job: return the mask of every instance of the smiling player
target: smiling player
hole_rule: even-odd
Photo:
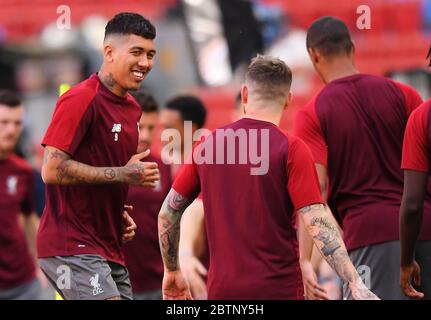
[[[62,95],[58,102],[50,125],[42,142],[45,149],[42,177],[47,185],[46,204],[38,234],[38,252],[41,268],[65,299],[132,299],[132,292],[128,272],[125,266],[121,243],[133,237],[135,226],[124,207],[129,185],[154,187],[159,177],[156,163],[147,163],[139,161],[148,155],[148,150],[134,156],[138,143],[138,123],[142,112],[135,99],[128,94],[128,90],[136,90],[152,68],[155,51],[155,28],[147,19],[136,13],[120,13],[108,22],[105,30],[104,49],[104,61],[100,71]],[[64,282],[59,281],[59,276],[68,277]]]

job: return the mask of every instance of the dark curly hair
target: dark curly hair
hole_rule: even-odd
[[[156,30],[153,24],[147,19],[141,15],[136,13],[127,12],[123,12],[114,16],[107,24],[105,28],[105,40],[108,35],[115,34],[128,35],[132,34],[140,36],[147,39],[153,40],[156,36]]]
[[[204,126],[206,119],[207,112],[205,106],[201,100],[197,97],[192,95],[181,95],[173,98],[166,103],[166,109],[178,111],[181,115],[183,121],[192,121],[192,123],[197,125],[198,129]]]

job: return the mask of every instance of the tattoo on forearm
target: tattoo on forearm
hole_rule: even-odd
[[[44,165],[49,161],[57,161],[56,172],[56,184],[91,184],[108,183],[116,181],[120,174],[120,168],[114,167],[94,167],[73,160],[65,153],[58,150],[51,151],[46,148],[44,154]]]
[[[333,222],[324,215],[321,214],[325,209],[322,204],[318,204],[305,207],[297,211],[303,215],[308,215],[309,223],[308,229],[310,229],[312,237],[318,248],[328,263],[338,274],[345,282],[351,283],[356,282],[357,278],[359,277],[354,267],[351,262],[346,249],[345,248],[342,238]]]
[[[159,239],[162,256],[166,268],[170,271],[175,271],[178,267],[178,252],[180,233],[180,228],[181,218],[183,213],[190,203],[190,201],[179,194],[174,190],[172,188],[165,200],[159,215]]]
[[[301,214],[305,214],[311,211],[317,210],[321,210],[323,206],[322,204],[314,204],[303,207],[297,211]]]
[[[104,175],[107,180],[111,180],[115,179],[116,175],[115,170],[110,168],[104,170]]]
[[[377,298],[374,293],[369,290],[363,283],[360,283],[359,285],[355,287],[351,287],[353,297],[355,297],[355,299],[368,300],[376,300]]]

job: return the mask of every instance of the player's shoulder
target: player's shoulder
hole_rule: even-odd
[[[410,85],[393,79],[381,77],[383,78],[387,81],[391,83],[397,87],[402,91],[405,92],[419,95],[418,91],[413,87]]]
[[[428,116],[429,113],[431,109],[431,99],[428,99],[421,104],[414,110],[412,112],[410,116],[410,118],[424,117]]]
[[[140,109],[140,105],[139,104],[133,95],[128,92],[126,96],[126,100],[130,103],[134,105],[136,107]]]
[[[100,82],[96,79],[97,75],[93,74],[92,76],[85,80],[79,83],[71,88],[59,97],[58,104],[67,103],[72,103],[76,104],[77,102],[81,105],[89,104],[94,98],[98,93]]]
[[[298,126],[299,127],[301,127],[305,125],[310,124],[310,120],[312,122],[316,120],[317,120],[316,109],[316,101],[320,93],[319,91],[319,93],[313,96],[307,103],[300,107],[296,114],[295,119],[295,132],[297,133]]]
[[[142,109],[138,102],[133,96],[133,95],[128,92],[126,96],[126,102],[124,105],[125,107],[130,108],[131,112],[132,112],[134,117],[137,117],[137,120],[138,122],[142,114]]]
[[[130,105],[136,112],[142,113],[142,111],[141,107],[138,102],[133,95],[128,92],[126,95],[126,104]]]
[[[289,145],[291,147],[297,148],[298,147],[306,146],[306,144],[301,138],[296,135],[291,133],[285,132],[285,135]]]
[[[341,77],[331,81],[325,85],[316,98],[318,99],[323,96],[327,95],[336,94],[342,92],[350,92],[356,89],[358,90],[362,87],[366,86],[377,85],[377,86],[389,83],[390,79],[381,76],[364,73],[357,73]]]
[[[315,109],[316,101],[321,92],[320,90],[320,92],[311,97],[311,99],[309,99],[307,103],[306,103],[298,110],[298,114],[308,114],[313,113]]]
[[[33,173],[33,169],[29,162],[26,160],[13,153],[13,154],[10,155],[8,159],[11,165],[15,167],[17,169],[24,172],[29,173]]]
[[[370,86],[376,88],[378,91],[378,88],[385,88],[388,86],[396,87],[402,91],[411,93],[418,94],[416,89],[409,85],[381,75],[376,75],[364,73],[361,73],[342,78],[334,81],[328,84],[322,91],[332,91],[327,89],[340,88],[346,90],[351,90],[351,86],[344,86],[344,84],[357,82],[359,84],[358,88],[365,86]]]
[[[305,155],[311,156],[311,152],[307,144],[299,137],[294,134],[288,133],[286,133],[287,140],[288,144],[288,150],[289,158],[295,157],[300,156],[298,157],[302,157]]]

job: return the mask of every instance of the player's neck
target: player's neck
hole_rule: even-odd
[[[105,70],[104,66],[103,65],[98,73],[98,76],[101,81],[106,88],[116,95],[122,97],[126,96],[127,92],[127,90],[125,90],[114,80],[112,72]]]
[[[323,80],[327,84],[335,80],[345,77],[357,74],[360,72],[355,68],[355,66],[349,61],[341,62],[334,62],[332,66],[328,66],[327,70],[322,75]]]
[[[245,118],[249,118],[257,120],[266,121],[272,123],[277,126],[281,125],[280,124],[282,112],[277,113],[277,112],[261,110],[246,110],[246,112],[244,116]]]

